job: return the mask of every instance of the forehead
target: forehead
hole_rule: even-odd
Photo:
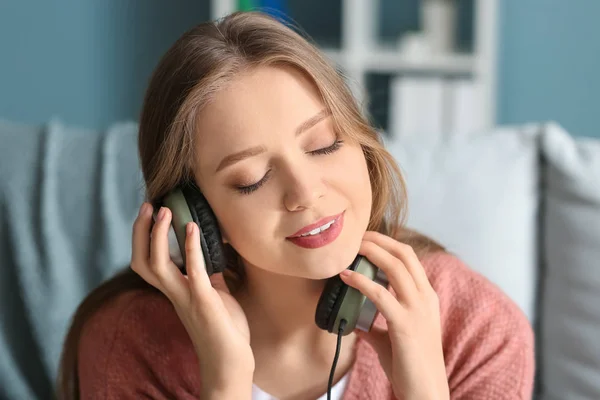
[[[237,150],[242,150],[251,146],[266,145],[277,136],[284,135],[292,137],[297,126],[323,109],[323,103],[315,86],[306,76],[294,68],[279,66],[270,66],[257,68],[238,76],[214,96],[212,101],[199,114],[197,122],[197,142],[196,150],[200,169],[207,168],[217,164],[222,157]]]

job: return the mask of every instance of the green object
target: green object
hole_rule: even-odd
[[[354,330],[357,324],[359,316],[367,298],[359,290],[349,286],[337,315],[332,332],[338,332],[339,326],[342,319],[348,321],[343,334],[345,336]],[[370,280],[374,280],[378,269],[364,256],[354,271],[365,276]]]
[[[238,0],[238,10],[241,11],[250,11],[257,7],[257,4],[256,4],[258,0]]]
[[[171,210],[172,216],[172,225],[177,238],[180,252],[185,266],[186,264],[186,251],[185,247],[186,239],[186,225],[190,222],[194,221],[188,205],[183,193],[179,190],[175,190],[164,197],[164,205]]]

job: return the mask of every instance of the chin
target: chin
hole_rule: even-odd
[[[339,253],[327,258],[316,261],[310,262],[311,263],[300,267],[302,271],[305,271],[304,276],[309,279],[321,280],[322,279],[327,279],[337,275],[350,266],[357,255],[352,252],[346,252],[340,255]]]
[[[317,257],[309,257],[310,260],[304,260],[305,265],[303,270],[307,271],[307,278],[314,279],[326,279],[337,275],[350,266],[356,257],[362,240],[358,239],[356,243],[347,240],[341,241],[338,245],[332,247]]]

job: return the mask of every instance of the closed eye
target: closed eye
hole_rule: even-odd
[[[312,151],[308,153],[314,155],[319,155],[330,154],[336,151],[342,146],[343,140],[338,139],[330,146]]]
[[[250,185],[236,186],[236,190],[237,190],[242,194],[250,194],[257,190],[266,183],[270,176],[272,170],[268,170],[266,174],[257,182]],[[327,147],[315,150],[308,152],[308,154],[315,155],[325,155],[333,153],[341,148],[343,140],[338,139],[331,145]]]
[[[262,186],[266,182],[270,175],[271,171],[272,170],[268,170],[266,174],[259,181],[255,183],[250,185],[240,186],[236,186],[236,190],[243,194],[249,194],[255,191]]]

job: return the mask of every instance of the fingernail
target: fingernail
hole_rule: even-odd
[[[188,236],[191,236],[193,232],[194,227],[193,224],[194,223],[188,223],[186,227],[186,232]]]
[[[147,203],[143,202],[145,203],[142,203],[141,207],[140,207],[138,216],[140,216],[144,215],[146,210],[147,204]]]
[[[339,274],[343,277],[349,277],[351,275],[352,271],[347,269],[343,271]]]
[[[164,207],[161,207],[158,213],[157,217],[160,221],[161,220],[164,218],[166,211]]]

